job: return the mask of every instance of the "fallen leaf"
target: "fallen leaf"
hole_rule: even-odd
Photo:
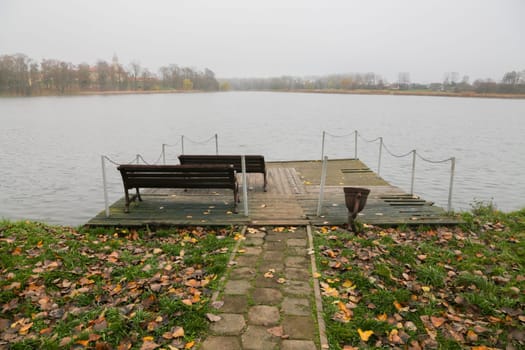
[[[267,329],[267,332],[274,336],[278,337],[282,337],[284,333],[283,328],[282,326],[279,326],[275,327]]]
[[[433,325],[437,328],[441,327],[446,320],[446,319],[442,317],[438,317],[432,316],[430,318]]]
[[[360,337],[363,342],[367,342],[369,339],[369,338],[375,333],[371,330],[364,331],[359,328],[358,329],[358,333]]]
[[[193,347],[195,343],[195,341],[191,341],[187,343],[184,348],[187,349],[189,349]]]
[[[221,320],[222,318],[219,316],[211,313],[207,313],[206,315],[207,319],[211,322],[217,322]]]
[[[160,345],[151,340],[145,340],[140,349],[141,350],[152,350],[156,349],[161,346]],[[153,338],[151,337],[144,337],[147,338]]]

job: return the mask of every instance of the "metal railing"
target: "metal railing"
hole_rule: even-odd
[[[448,197],[447,211],[452,212],[452,200],[456,158],[452,157],[441,160],[430,160],[420,155],[415,149],[403,154],[396,154],[390,151],[384,142],[383,137],[378,137],[374,139],[365,139],[356,129],[354,132],[342,135],[334,135],[323,131],[322,136],[322,142],[321,159],[324,163],[327,158],[325,155],[325,148],[326,136],[329,136],[337,138],[344,138],[354,135],[354,159],[358,159],[358,138],[359,138],[368,143],[373,143],[379,141],[378,159],[377,166],[377,174],[380,175],[383,149],[390,155],[396,158],[403,158],[412,155],[411,174],[410,194],[414,196],[414,190],[416,166],[416,158],[432,164],[439,164],[449,162],[451,163],[450,173]],[[320,195],[320,199],[318,207],[318,215],[319,217],[323,190],[321,187]],[[325,172],[322,176],[326,176]],[[325,165],[323,164],[323,170]]]
[[[121,164],[145,164],[149,165],[158,164],[162,159],[162,164],[166,164],[166,147],[175,147],[179,144],[167,144],[163,143],[161,153],[156,161],[151,163],[147,162],[141,154],[137,154],[131,161],[123,163],[118,162],[105,155],[101,155],[101,162],[103,186],[105,211],[106,218],[110,216],[107,182],[106,165],[106,161],[117,166]],[[247,179],[246,174],[246,166],[245,155],[241,155],[241,160],[243,188],[243,207],[245,216],[249,216]],[[206,144],[215,138],[216,152],[218,156],[218,137],[216,133],[214,136],[204,141],[199,142],[187,139],[194,143]],[[184,152],[184,137],[182,134],[181,138],[182,152]]]

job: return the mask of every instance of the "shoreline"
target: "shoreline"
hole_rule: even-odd
[[[525,99],[525,94],[484,93],[466,92],[458,92],[460,93],[419,90],[366,90],[362,89],[350,90],[328,89],[297,89],[275,90],[239,90],[217,91],[191,90],[179,90],[171,89],[169,90],[131,90],[121,91],[117,90],[103,91],[80,91],[63,94],[43,94],[31,96],[22,96],[0,95],[0,98],[19,97],[38,97],[61,96],[85,96],[135,95],[160,94],[184,94],[207,93],[236,92],[270,92],[293,93],[330,94],[367,95],[375,95],[414,96],[443,97],[474,98],[507,99]]]

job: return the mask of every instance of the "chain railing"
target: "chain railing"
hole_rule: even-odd
[[[356,129],[354,132],[342,135],[333,135],[323,130],[322,137],[321,161],[326,162],[325,149],[326,136],[329,136],[337,138],[342,138],[354,135],[354,158],[358,160],[358,155],[357,151],[358,147],[358,138],[360,138],[367,143],[374,143],[379,141],[378,159],[377,166],[377,174],[380,175],[383,149],[391,156],[397,158],[403,158],[412,155],[411,176],[410,194],[414,196],[414,190],[416,166],[416,157],[426,162],[433,164],[439,164],[449,162],[451,163],[449,186],[447,211],[452,212],[452,200],[456,158],[452,157],[441,160],[431,160],[422,156],[414,149],[406,153],[398,154],[391,152],[384,142],[383,137],[378,137],[374,139],[365,139]],[[320,198],[318,209],[318,215],[320,212],[320,207],[322,199]],[[321,189],[320,197],[323,190]]]

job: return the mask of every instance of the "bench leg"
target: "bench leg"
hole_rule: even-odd
[[[263,175],[264,177],[264,188],[263,186],[264,192],[267,192],[267,175],[265,171]]]
[[[140,195],[139,188],[136,188],[136,195],[139,201],[142,201],[142,199]]]
[[[125,189],[125,206],[124,211],[125,213],[129,213],[129,209],[130,201],[129,194],[127,189]]]

